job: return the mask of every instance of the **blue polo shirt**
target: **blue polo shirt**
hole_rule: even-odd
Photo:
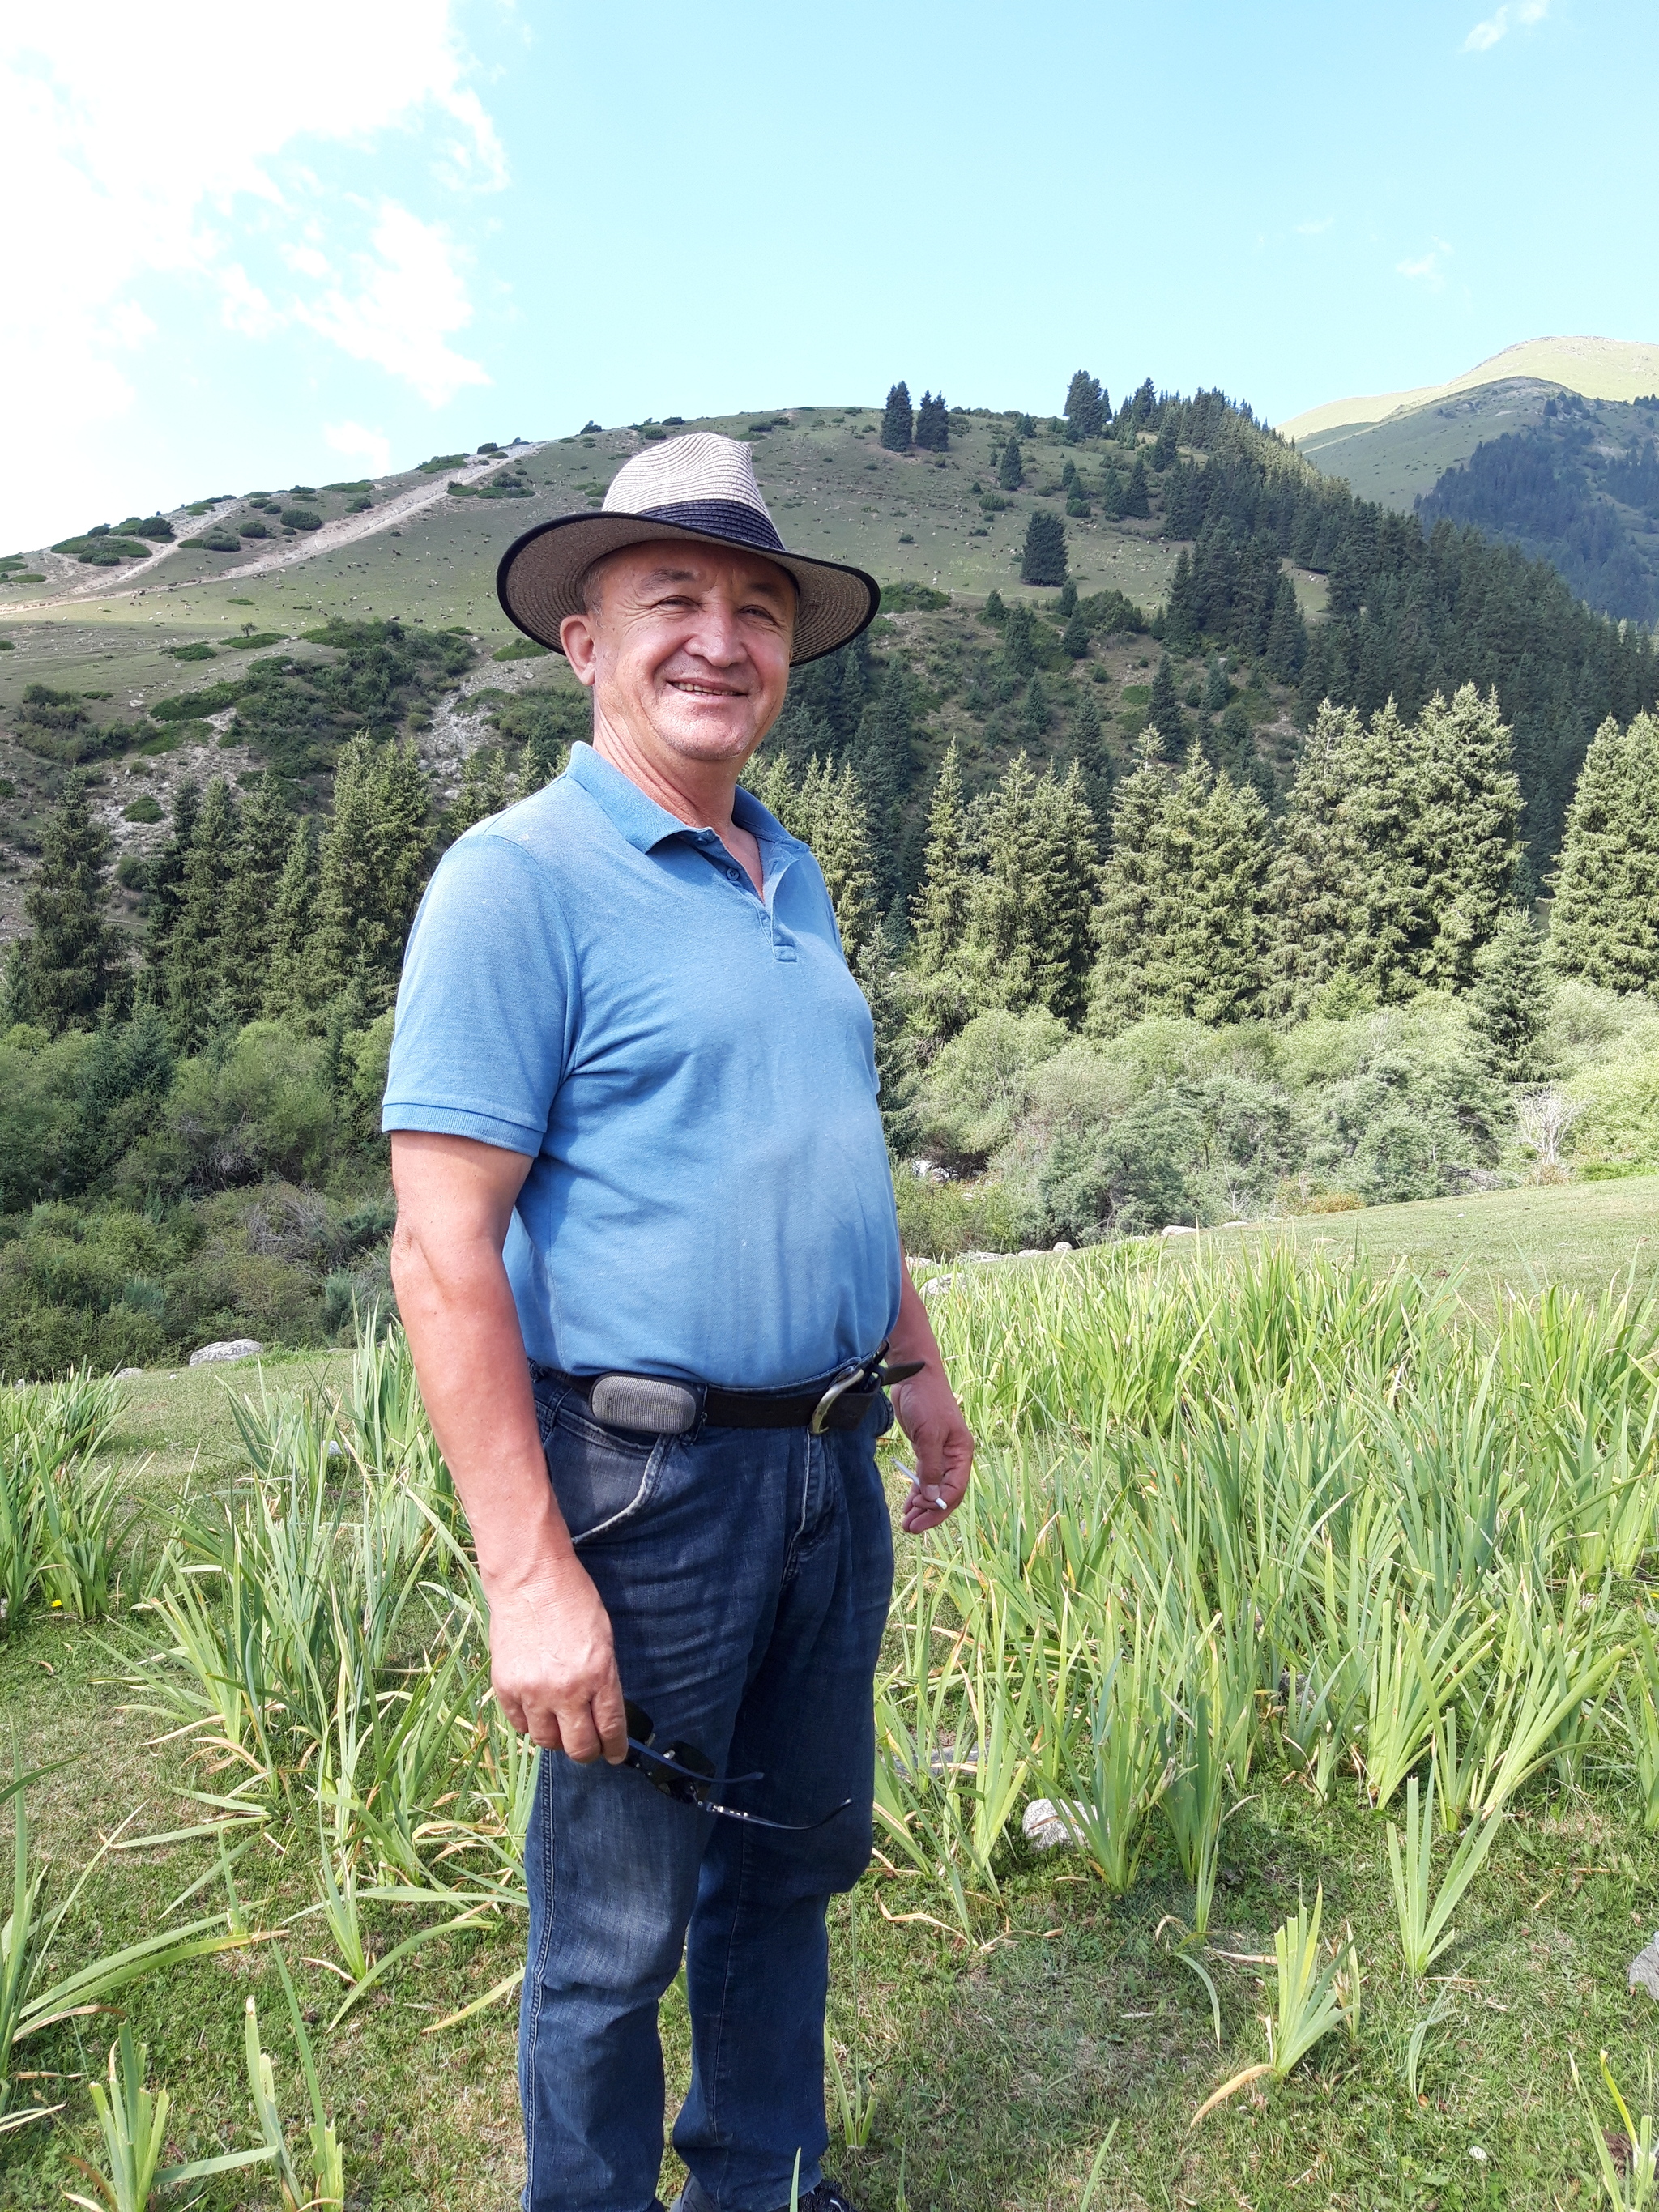
[[[467,831],[442,859],[417,912],[404,961],[381,1126],[460,1134],[532,1158],[503,1252],[530,1359],[579,1374],[619,1368],[760,1389],[805,1381],[877,1351],[897,1316],[902,1269],[893,1192],[878,1111],[871,1012],[842,957],[830,900],[814,857],[742,788],[733,818],[760,843],[765,891],[759,896],[712,830],[688,828],[586,744],[576,744],[568,770],[544,790]]]

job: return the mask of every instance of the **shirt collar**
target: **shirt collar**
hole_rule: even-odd
[[[643,853],[676,836],[694,841],[714,837],[714,831],[693,827],[663,808],[586,741],[574,742],[565,773],[594,799],[626,841]],[[787,833],[767,808],[740,784],[734,795],[733,822],[762,842],[795,851],[809,849]]]

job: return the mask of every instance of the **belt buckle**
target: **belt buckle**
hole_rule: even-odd
[[[835,1376],[817,1401],[809,1422],[809,1432],[816,1437],[824,1433],[829,1415],[836,1402],[850,1387],[865,1375],[871,1363],[859,1362],[851,1364]]]

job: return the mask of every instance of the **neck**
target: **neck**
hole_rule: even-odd
[[[708,760],[685,757],[653,742],[641,743],[627,727],[609,719],[596,701],[592,743],[596,752],[629,779],[653,800],[690,826],[726,831],[732,829],[734,796],[738,777],[749,754]]]

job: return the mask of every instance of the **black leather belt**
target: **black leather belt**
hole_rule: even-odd
[[[882,1390],[921,1370],[923,1361],[884,1365],[885,1344],[872,1359],[850,1364],[828,1376],[791,1391],[747,1391],[647,1375],[611,1372],[584,1376],[541,1366],[532,1370],[537,1376],[552,1380],[584,1398],[593,1418],[607,1425],[658,1435],[685,1434],[698,1425],[742,1429],[805,1428],[815,1434],[860,1426]]]

